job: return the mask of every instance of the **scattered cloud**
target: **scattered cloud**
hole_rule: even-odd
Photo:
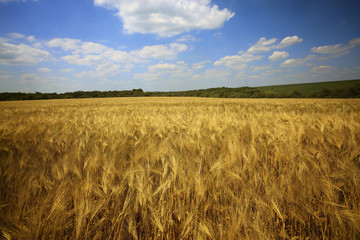
[[[207,63],[211,63],[211,62],[210,60],[206,60],[204,61],[192,64],[192,69],[195,70],[199,70],[204,68]]]
[[[86,77],[87,78],[104,78],[109,76],[113,76],[120,71],[121,71],[122,66],[118,64],[108,63],[98,64],[95,70],[85,71],[76,74],[77,77],[82,78]]]
[[[284,51],[274,51],[272,55],[268,57],[269,60],[274,61],[275,61],[287,58],[289,55],[290,54]]]
[[[217,69],[211,68],[213,69],[208,69],[202,74],[197,74],[192,76],[193,79],[210,81],[211,80],[221,81],[225,81],[229,79],[229,78],[232,74],[232,72],[228,70],[221,69]]]
[[[241,55],[226,56],[215,62],[214,62],[213,66],[218,66],[223,65],[230,68],[239,69],[243,69],[247,67],[248,66],[244,63],[248,63],[256,60],[260,60],[264,57],[260,55],[253,55],[248,53],[244,53]]]
[[[252,72],[255,72],[267,70],[271,68],[271,67],[270,65],[266,65],[264,66],[251,66],[250,68]]]
[[[164,45],[160,45],[144,46],[142,49],[129,52],[133,55],[140,58],[164,59],[168,60],[176,58],[178,53],[185,51],[189,48],[186,44],[175,43],[171,43],[173,44]]]
[[[199,40],[197,38],[190,35],[185,35],[181,37],[176,40],[178,42],[194,42]]]
[[[130,34],[134,33],[151,34],[155,34],[164,37],[169,37],[193,30],[214,29],[221,28],[223,24],[234,16],[234,13],[227,9],[220,10],[217,5],[211,5],[211,0],[185,0],[181,1],[173,0],[154,0],[150,1],[134,0],[94,0],[95,5],[118,11],[116,15],[122,19],[124,31]]]
[[[38,49],[30,46],[26,44],[13,44],[5,42],[0,42],[0,65],[23,65],[36,64],[42,61],[46,61],[51,59],[51,57],[52,57],[50,53],[44,50]]]
[[[310,55],[305,58],[291,59],[285,60],[282,64],[281,62],[280,67],[292,67],[304,64],[308,61],[314,59],[315,57],[315,55]]]
[[[38,71],[43,73],[47,73],[51,72],[51,69],[44,67],[40,68],[39,67]]]
[[[344,44],[328,45],[316,47],[314,47],[310,50],[315,53],[326,54],[333,54],[338,57],[345,55],[350,53],[350,50],[358,46],[360,46],[360,38],[352,38],[345,46]]]
[[[277,38],[267,39],[264,37],[260,38],[257,43],[249,48],[248,51],[250,53],[256,53],[267,52],[273,49],[280,49],[288,47],[295,44],[303,42],[302,41],[302,39],[297,36],[288,36],[281,40],[280,43],[274,45],[274,44],[277,40]]]
[[[279,49],[288,47],[295,44],[300,43],[304,40],[302,39],[297,36],[288,36],[290,37],[285,37],[280,43],[275,46],[274,47],[274,48]]]
[[[73,51],[73,53],[78,54],[102,54],[109,51],[112,51],[112,49],[108,47],[98,43],[90,42],[80,42],[81,44],[80,46],[79,44],[75,51]],[[76,46],[76,44],[73,45]]]
[[[73,54],[75,55],[67,55],[61,58],[65,61],[71,64],[88,66],[97,65],[102,63],[107,60],[101,55],[88,55],[82,56],[78,54]]]
[[[72,72],[76,69],[72,68],[69,68],[65,69],[61,69],[61,72]]]
[[[8,34],[10,38],[17,39],[21,39],[26,37],[26,36],[20,33],[10,33]]]
[[[248,51],[250,53],[258,53],[270,51],[272,48],[273,47],[269,46],[277,41],[277,38],[273,38],[268,40],[264,37],[263,37],[259,39],[257,43],[249,48]]]
[[[64,38],[55,38],[49,41],[48,41],[46,45],[49,47],[56,48],[60,48],[65,51],[79,49],[81,42],[82,41],[78,39]]]
[[[148,72],[142,73],[137,73],[133,75],[133,79],[138,79],[145,82],[154,81],[158,81],[179,80],[191,77],[193,73],[191,69],[189,68],[187,64],[182,61],[179,61],[175,63],[159,63],[154,65],[150,65],[148,68]]]
[[[136,73],[133,75],[133,79],[135,80],[146,81],[154,81],[158,80],[159,74],[160,73],[152,73],[146,72],[144,73]]]
[[[316,73],[328,73],[332,70],[335,69],[331,66],[324,65],[322,66],[313,67],[311,70],[311,72]]]
[[[21,77],[21,84],[32,83],[45,83],[49,81],[49,80],[42,78],[37,74],[31,73],[25,73],[27,74],[22,74]]]
[[[175,70],[177,66],[175,64],[163,63],[158,63],[160,64],[153,65],[148,67],[149,72],[164,72],[171,71]]]

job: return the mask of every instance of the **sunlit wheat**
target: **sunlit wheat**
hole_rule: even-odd
[[[360,239],[360,100],[264,99],[233,100],[219,99],[180,98],[115,98],[105,99],[61,100],[0,103],[0,231],[3,239]]]

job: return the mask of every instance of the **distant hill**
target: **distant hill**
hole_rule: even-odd
[[[309,83],[299,84],[279,85],[267,86],[255,87],[262,92],[272,92],[276,94],[289,94],[289,93],[294,91],[298,91],[304,96],[308,96],[315,92],[321,91],[323,89],[327,89],[331,90],[349,88],[353,88],[360,87],[360,79],[356,79],[358,80],[347,80],[339,81],[323,82]]]
[[[114,91],[80,91],[63,93],[59,94],[55,93],[42,93],[38,92],[34,93],[23,93],[19,92],[15,93],[0,93],[0,101],[21,100],[55,99],[76,98],[96,98],[119,97],[203,97],[226,98],[360,98],[360,79],[358,80],[349,80],[329,82],[307,83],[302,84],[280,85],[256,87],[251,87],[229,88],[225,87],[204,89],[184,91],[160,92],[145,92],[141,89]]]

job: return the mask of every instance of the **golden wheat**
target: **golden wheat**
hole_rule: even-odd
[[[0,234],[5,239],[360,239],[360,100],[232,99],[166,98],[120,98],[116,99],[92,99],[15,102],[0,102]]]

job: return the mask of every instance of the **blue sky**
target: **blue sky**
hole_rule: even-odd
[[[360,79],[360,2],[347,0],[166,0],[0,0],[0,92],[57,92],[102,90],[120,90],[140,88],[146,91],[170,91],[222,87],[259,86],[353,79]]]

